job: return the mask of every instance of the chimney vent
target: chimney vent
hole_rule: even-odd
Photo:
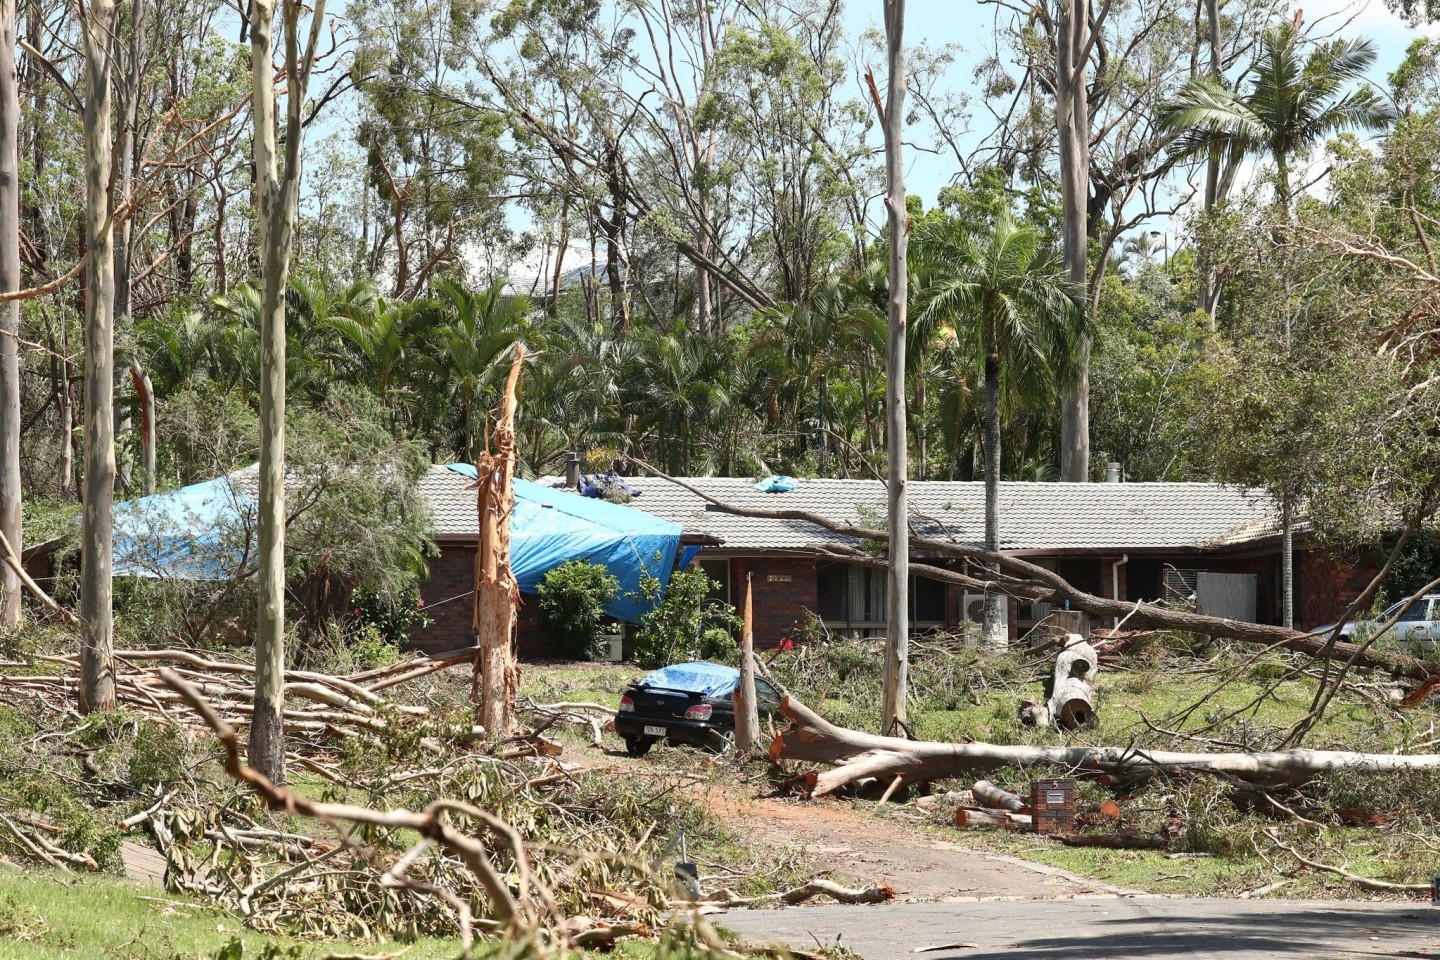
[[[1107,467],[1106,483],[1122,483],[1121,464],[1116,462],[1108,462]]]
[[[580,455],[574,451],[567,451],[565,455],[565,474],[564,487],[577,490],[580,476]]]

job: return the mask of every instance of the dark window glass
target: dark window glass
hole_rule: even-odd
[[[917,622],[945,622],[945,617],[946,587],[942,582],[922,577],[912,577],[911,582],[911,619]]]
[[[817,614],[824,621],[838,621],[847,619],[845,612],[845,599],[847,572],[846,566],[841,564],[834,564],[817,568]]]

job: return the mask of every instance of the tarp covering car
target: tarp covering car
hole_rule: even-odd
[[[624,505],[588,498],[516,478],[514,484],[516,503],[511,519],[511,567],[522,592],[534,594],[547,571],[569,560],[583,560],[605,566],[620,584],[617,596],[605,607],[608,615],[634,623],[648,611],[667,585],[680,544],[681,526]],[[255,498],[242,486],[225,477],[115,505],[114,573],[118,576],[207,580],[229,579],[253,561]],[[642,596],[642,580],[651,575],[661,584],[656,598]],[[473,479],[476,475],[473,465],[455,463],[444,468]]]
[[[690,662],[668,666],[654,671],[637,682],[636,686],[693,692],[709,697],[723,696],[733,691],[739,680],[739,670],[733,667],[707,662]]]

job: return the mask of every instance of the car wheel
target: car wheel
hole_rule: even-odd
[[[722,730],[714,730],[711,735],[712,749],[717,753],[724,755],[733,754],[736,748],[735,732],[733,728]]]
[[[641,757],[647,754],[651,749],[655,741],[650,739],[640,738],[625,738],[626,749],[628,754],[635,757]]]

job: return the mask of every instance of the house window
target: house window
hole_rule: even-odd
[[[730,560],[726,559],[700,559],[695,561],[713,583],[719,584],[708,592],[708,599],[712,601],[727,604],[732,603],[730,590],[731,578]]]
[[[817,614],[831,634],[852,637],[883,636],[887,626],[888,572],[883,569],[844,563],[822,565],[817,568]],[[911,629],[935,629],[945,625],[946,592],[944,583],[913,576],[910,581],[909,608]]]

